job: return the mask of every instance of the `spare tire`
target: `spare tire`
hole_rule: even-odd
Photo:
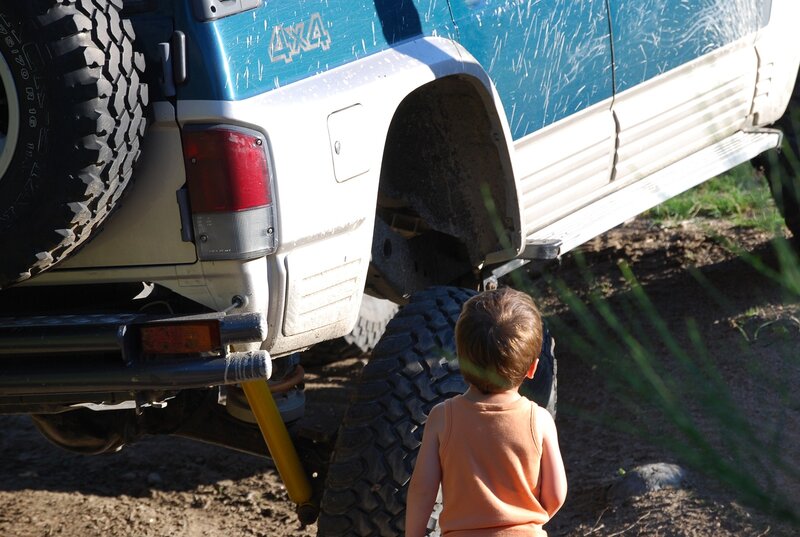
[[[142,81],[144,58],[133,50],[134,33],[130,21],[121,19],[122,0],[0,0],[0,288],[26,279],[58,262],[87,240],[114,209],[130,180],[145,127],[145,109],[148,100],[147,87]]]

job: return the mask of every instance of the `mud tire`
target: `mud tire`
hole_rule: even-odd
[[[433,406],[464,391],[466,384],[459,372],[455,356],[454,328],[464,302],[473,295],[474,291],[448,287],[435,287],[415,294],[388,325],[359,379],[351,405],[346,413],[339,432],[327,476],[318,525],[320,536],[374,536],[391,537],[403,535],[407,488],[421,443],[425,421]],[[438,508],[432,518],[433,533],[437,535]]]
[[[521,394],[534,401],[540,406],[547,409],[555,420],[557,408],[557,361],[555,357],[555,341],[545,324],[542,350],[539,357],[539,364],[533,379],[526,379],[520,389]]]
[[[5,138],[0,151],[0,288],[26,279],[58,263],[88,239],[116,207],[131,178],[145,128],[145,109],[148,103],[147,87],[143,82],[144,58],[133,49],[134,33],[130,20],[121,19],[122,0],[0,0],[0,71],[3,80],[0,95],[0,120]]]
[[[302,363],[312,365],[323,365],[347,358],[360,357],[372,351],[385,331],[387,324],[394,316],[398,310],[398,306],[389,300],[376,298],[365,294],[363,297],[358,319],[352,331],[343,337],[321,343],[304,352],[302,356]]]

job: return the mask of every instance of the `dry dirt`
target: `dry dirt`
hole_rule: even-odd
[[[274,470],[266,460],[170,436],[149,438],[114,455],[88,457],[71,454],[47,443],[24,416],[1,416],[0,425],[0,536],[315,536],[316,526],[301,528]],[[667,229],[639,220],[605,234],[581,250],[596,277],[583,281],[569,256],[557,274],[581,295],[592,288],[605,294],[612,305],[631,291],[616,266],[619,259],[627,260],[663,318],[683,346],[688,342],[682,332],[687,316],[695,319],[718,371],[731,388],[732,399],[761,430],[771,430],[786,461],[796,472],[800,407],[795,387],[800,377],[796,349],[800,340],[800,297],[786,293],[775,281],[762,275],[752,265],[709,238],[713,234],[724,237],[774,267],[776,263],[768,235],[757,231],[731,228],[716,222],[689,222]],[[662,490],[621,502],[609,502],[605,493],[623,471],[651,462],[680,462],[669,448],[647,440],[650,433],[670,429],[662,414],[654,407],[631,408],[619,396],[621,388],[606,380],[601,367],[579,358],[568,334],[557,333],[559,368],[559,431],[570,487],[568,502],[547,528],[551,535],[596,536],[638,535],[735,536],[794,535],[800,530],[741,505],[734,495],[695,469],[691,470],[687,484],[679,490]],[[309,410],[336,420],[347,402],[346,380],[360,370],[359,360],[349,360],[307,370]],[[578,320],[545,289],[539,296],[549,313],[577,331]],[[797,476],[777,475],[782,496],[793,504],[800,495]],[[694,266],[720,293],[713,301],[689,271]],[[656,357],[669,367],[669,352]],[[628,433],[608,425],[630,425]],[[709,435],[715,424],[705,422]],[[761,365],[755,370],[743,362]]]

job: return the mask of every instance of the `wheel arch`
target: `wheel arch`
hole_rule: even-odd
[[[397,263],[396,247],[391,245],[391,239],[402,237],[410,243],[424,235],[439,253],[446,251],[460,267],[424,267],[421,258],[430,253],[429,248],[413,247],[404,252],[412,257],[407,263],[412,271],[424,273],[416,280],[423,280],[410,291],[417,290],[423,285],[470,284],[464,277],[468,271],[473,273],[487,262],[511,258],[520,250],[522,222],[510,151],[510,135],[495,92],[482,70],[477,76],[469,73],[450,74],[417,87],[398,104],[389,126],[384,145],[377,201],[376,230],[373,246],[373,265],[380,265],[381,261]],[[381,225],[388,230],[381,234]]]

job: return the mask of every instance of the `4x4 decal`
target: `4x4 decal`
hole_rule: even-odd
[[[299,22],[291,25],[277,25],[272,32],[269,51],[272,63],[282,60],[286,63],[291,62],[296,55],[303,51],[308,51],[316,49],[328,50],[331,43],[331,38],[319,13],[313,13],[308,21]]]

